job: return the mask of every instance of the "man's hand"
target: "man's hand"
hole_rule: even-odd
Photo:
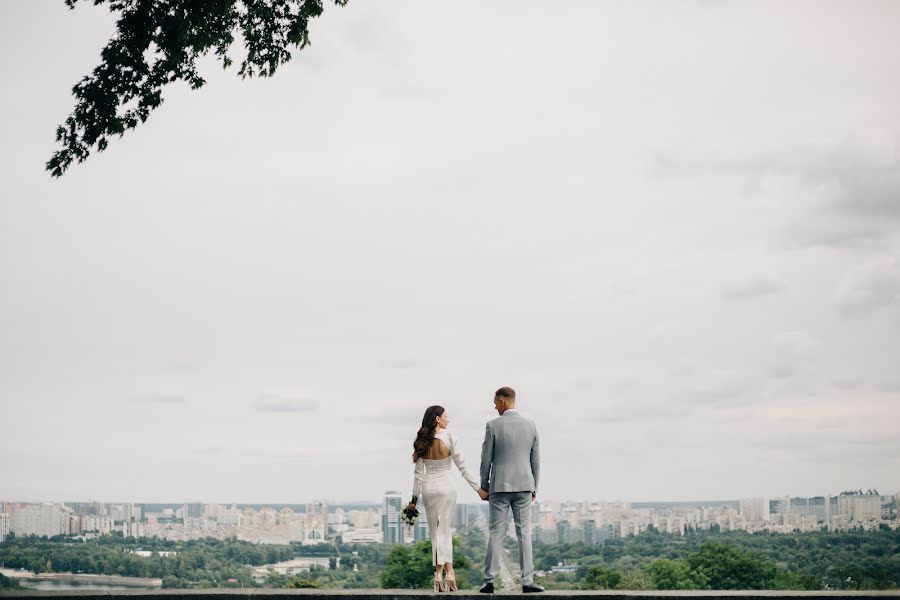
[[[483,501],[487,501],[489,497],[489,493],[483,489],[479,488],[477,492],[479,496]]]

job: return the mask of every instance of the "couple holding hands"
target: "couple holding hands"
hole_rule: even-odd
[[[487,423],[481,456],[480,481],[467,469],[457,437],[448,431],[449,419],[447,411],[442,406],[431,406],[426,411],[414,444],[415,474],[412,499],[406,510],[413,510],[422,495],[432,546],[432,560],[435,567],[434,591],[455,591],[457,587],[453,568],[451,521],[457,498],[456,487],[452,477],[451,463],[455,463],[463,478],[489,506],[489,538],[485,560],[483,593],[493,593],[508,522],[508,512],[512,510],[518,542],[523,592],[528,593],[545,591],[533,581],[534,573],[531,536],[531,505],[536,496],[540,470],[539,441],[535,423],[516,411],[516,396],[513,388],[503,387],[495,392],[494,407],[500,416]]]

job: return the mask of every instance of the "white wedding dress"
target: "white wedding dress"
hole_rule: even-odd
[[[475,490],[479,489],[480,483],[466,467],[464,458],[459,450],[459,443],[455,436],[444,430],[439,430],[435,435],[435,440],[439,440],[449,449],[449,455],[445,458],[433,460],[420,458],[416,461],[414,478],[413,495],[423,499],[432,547],[433,565],[453,563],[451,528],[451,522],[457,499],[456,485],[452,477],[451,462],[455,463],[465,481]]]

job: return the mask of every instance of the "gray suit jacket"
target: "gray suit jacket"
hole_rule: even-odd
[[[539,440],[535,423],[519,414],[507,412],[487,423],[485,437],[483,444],[480,470],[481,488],[490,492],[537,492],[540,469]]]

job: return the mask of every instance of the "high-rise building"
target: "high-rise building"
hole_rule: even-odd
[[[144,527],[142,523],[134,517],[132,517],[123,523],[123,537],[132,537],[137,538],[144,537]]]
[[[241,511],[237,508],[236,504],[233,503],[230,509],[226,509],[223,513],[221,521],[223,525],[240,527],[242,524],[243,516]]]
[[[327,530],[328,520],[328,506],[326,501],[322,500],[317,500],[306,504],[306,513],[307,527]]]
[[[86,516],[108,516],[109,513],[106,504],[96,501],[91,501],[89,502],[75,502],[67,503],[74,511],[77,516],[85,517]]]
[[[746,498],[739,501],[739,513],[744,519],[746,523],[766,523],[770,521],[769,504],[768,500],[764,498]]]
[[[350,518],[353,529],[370,529],[378,527],[378,515],[376,510],[354,510],[350,512]]]
[[[400,517],[403,506],[403,502],[401,493],[397,491],[389,491],[385,493],[382,515],[382,523],[383,541],[387,544],[399,544],[404,542],[403,522]]]
[[[183,508],[183,518],[186,523],[188,519],[199,519],[203,517],[204,513],[204,507],[203,503],[184,503]]]
[[[112,518],[108,516],[82,516],[80,526],[82,532],[96,532],[102,535],[108,535],[113,529],[114,524]]]
[[[422,510],[413,528],[413,536],[414,542],[417,542],[429,539],[429,533],[427,516]]]
[[[539,525],[532,528],[532,540],[538,540],[545,544],[554,544],[558,543],[558,533],[555,525],[549,529],[544,528]]]
[[[828,497],[817,496],[809,498],[809,514],[814,515],[819,523],[827,523],[830,515]]]
[[[583,541],[583,532],[580,524],[574,528],[569,520],[561,520],[556,524],[557,532],[557,537],[558,543],[562,543],[571,544]]]
[[[0,543],[2,543],[8,536],[10,532],[10,518],[9,514],[5,513],[0,513]]]
[[[789,514],[791,511],[793,499],[789,496],[769,500],[768,512],[772,515],[781,514]]]
[[[585,544],[592,544],[597,543],[594,541],[595,535],[596,525],[594,520],[590,519],[586,519],[581,522],[582,534],[582,539]]]
[[[140,506],[136,506],[132,503],[116,503],[107,505],[108,515],[115,521],[129,522],[133,516],[137,521],[141,521],[141,510]]]
[[[556,529],[556,518],[552,507],[546,504],[541,504],[538,513],[538,525],[543,529],[548,531]]]
[[[453,521],[453,525],[456,530],[459,531],[465,530],[470,524],[470,513],[473,512],[468,504],[464,504],[458,503],[455,508],[455,513]]]
[[[51,536],[70,534],[70,515],[74,514],[72,509],[63,505],[49,502],[38,505],[29,505],[17,508],[10,518],[10,530],[20,537],[31,535],[53,537]]]
[[[855,491],[843,492],[837,497],[837,514],[843,515],[849,522],[863,523],[875,520],[880,520],[881,516],[881,497],[877,490],[869,490],[863,493],[862,490]]]
[[[610,523],[599,527],[596,527],[593,533],[593,544],[604,544],[606,541],[615,539],[618,537],[619,529],[615,524]]]

